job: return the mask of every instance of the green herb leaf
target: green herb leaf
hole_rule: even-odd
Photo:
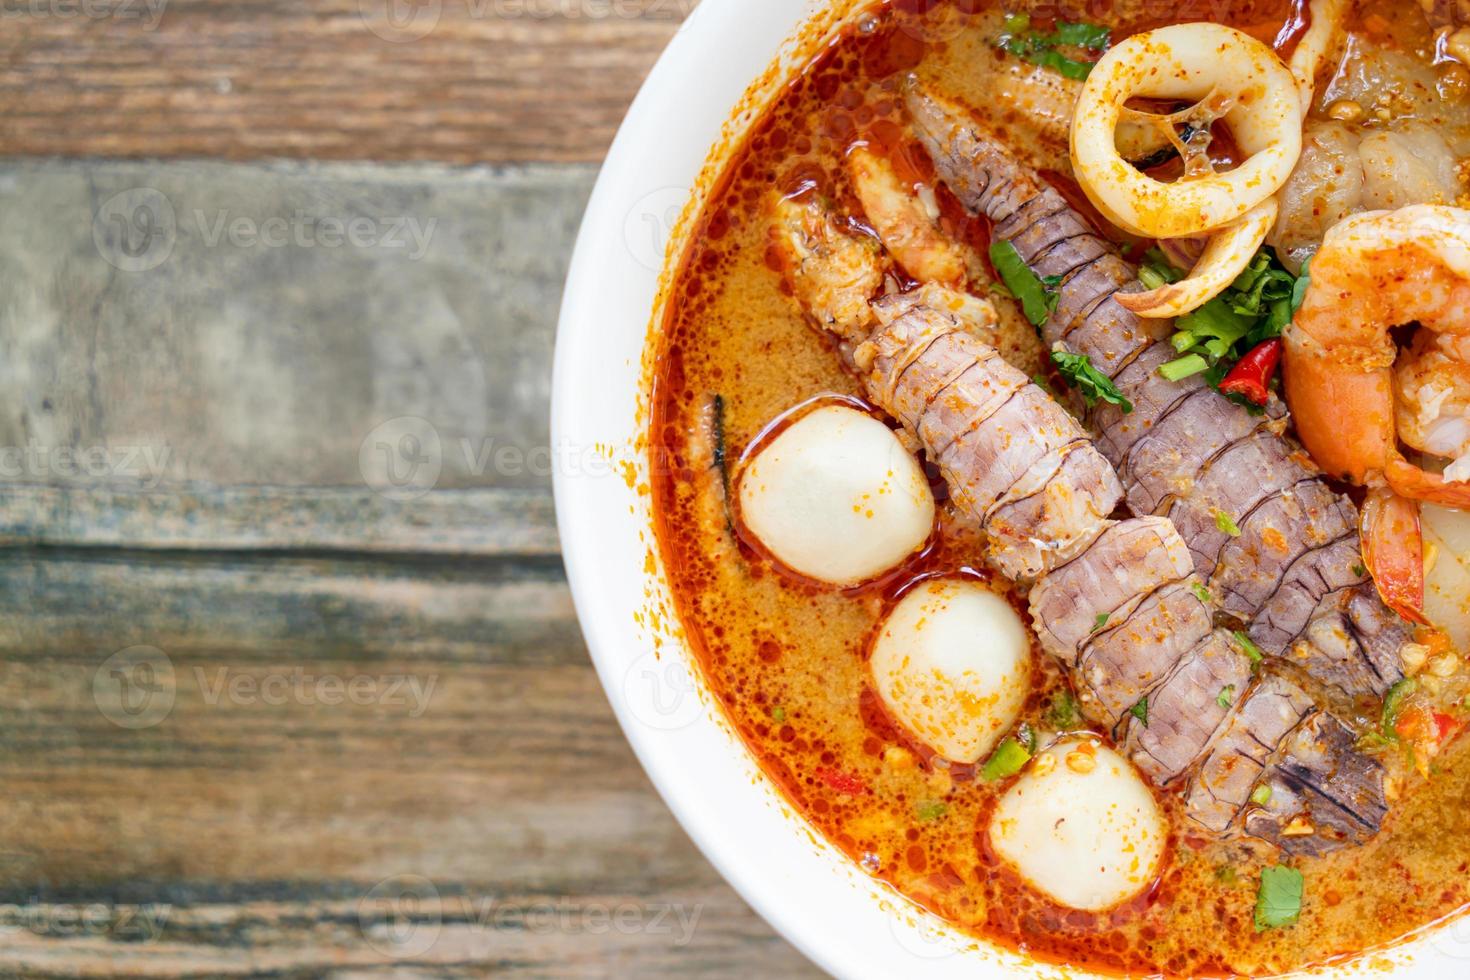
[[[1080,712],[1075,699],[1070,691],[1061,691],[1050,703],[1047,713],[1047,720],[1055,728],[1060,731],[1068,731],[1075,727],[1081,720]]]
[[[771,708],[770,715],[773,721],[779,724],[784,723],[787,719],[787,713],[785,708],[779,705]]]
[[[1005,19],[1002,33],[995,42],[998,47],[1017,57],[1077,81],[1086,80],[1095,63],[1070,58],[1057,51],[1057,47],[1071,47],[1101,52],[1107,48],[1111,41],[1110,29],[1094,25],[1059,21],[1053,34],[1045,34],[1032,30],[1029,16],[1022,14],[1010,14]]]
[[[1287,867],[1275,866],[1263,868],[1261,877],[1254,917],[1255,930],[1259,932],[1294,925],[1299,921],[1304,891],[1304,876],[1298,871]]]
[[[1031,758],[1031,753],[1015,738],[1007,737],[998,747],[982,768],[981,775],[986,781],[995,781],[1012,777],[1020,772]]]
[[[1023,313],[1035,327],[1042,326],[1056,306],[1059,298],[1055,292],[1049,290],[1045,282],[1031,270],[1010,242],[998,240],[991,244],[989,253],[991,261],[1009,291],[1022,305]]]
[[[1229,709],[1233,703],[1233,699],[1236,689],[1235,685],[1227,685],[1220,693],[1216,700],[1217,705],[1223,709]]]
[[[1104,628],[1107,624],[1110,618],[1110,613],[1100,613],[1096,618],[1094,626],[1090,632],[1095,633]]]
[[[1233,538],[1238,538],[1242,534],[1241,530],[1233,518],[1222,510],[1216,509],[1215,514],[1216,525],[1219,530],[1227,534]]]
[[[1301,273],[1293,287],[1290,304],[1290,310],[1292,317],[1300,309],[1311,281],[1310,269],[1311,257],[1303,264]]]
[[[1206,587],[1200,583],[1194,581],[1189,588],[1202,604],[1209,605],[1213,603],[1213,597]]]
[[[1247,352],[1266,340],[1279,337],[1298,307],[1305,290],[1306,269],[1301,277],[1293,277],[1270,250],[1262,249],[1252,259],[1243,272],[1220,295],[1177,320],[1171,343],[1182,356],[1159,368],[1160,375],[1175,382],[1203,373],[1207,382],[1216,389],[1232,367]],[[1149,289],[1176,280],[1184,274],[1170,265],[1164,255],[1156,249],[1148,252],[1138,277]],[[1255,414],[1261,414],[1261,407],[1244,403]]]
[[[942,818],[947,812],[948,808],[945,802],[934,800],[924,800],[916,803],[915,809],[918,819],[924,822],[931,822]]]
[[[1070,382],[1073,387],[1081,393],[1086,404],[1091,407],[1101,401],[1121,407],[1125,415],[1133,411],[1132,403],[1125,398],[1108,377],[1094,367],[1087,355],[1077,355],[1054,350],[1051,357],[1060,375]]]
[[[1362,563],[1352,565],[1352,571],[1355,576],[1362,577],[1368,574],[1366,567]]]
[[[1393,740],[1397,739],[1396,725],[1406,702],[1418,689],[1418,682],[1412,678],[1404,678],[1392,686],[1383,700],[1381,732],[1387,738]]]
[[[1250,659],[1253,665],[1259,666],[1264,660],[1264,654],[1244,631],[1233,631],[1233,637]]]
[[[1098,25],[1059,21],[1051,38],[1059,45],[1081,47],[1096,51],[1106,50],[1111,43],[1111,29]]]
[[[1148,698],[1144,697],[1128,711],[1130,714],[1141,722],[1145,728],[1149,728],[1149,705]]]

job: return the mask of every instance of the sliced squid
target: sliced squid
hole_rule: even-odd
[[[1289,177],[1301,152],[1301,96],[1296,78],[1269,47],[1241,32],[1218,24],[1194,23],[1167,27],[1131,37],[1112,48],[1100,61],[1085,83],[1072,126],[1071,147],[1078,180],[1092,202],[1116,225],[1145,238],[1176,238],[1212,232],[1240,219],[1274,195]],[[1137,170],[1122,157],[1114,143],[1117,129],[1130,100],[1139,97],[1194,101],[1208,114],[1225,119],[1247,159],[1233,171],[1192,174],[1174,183],[1163,183]]]
[[[736,495],[740,522],[773,557],[800,575],[833,585],[848,586],[868,581],[895,567],[924,546],[933,531],[936,502],[920,464],[889,428],[862,410],[842,405],[824,405],[804,413],[758,450],[737,475]]]
[[[925,581],[905,595],[880,627],[869,662],[874,687],[893,718],[942,757],[956,763],[972,764],[989,755],[1005,733],[1013,728],[1030,690],[1030,647],[1028,630],[1009,602],[976,582],[958,579]]]
[[[1229,287],[1249,265],[1275,224],[1279,208],[1274,196],[1254,208],[1243,218],[1210,238],[1203,252],[1188,276],[1178,282],[1140,293],[1119,293],[1116,298],[1121,306],[1144,318],[1171,318],[1181,316],[1201,307]]]
[[[989,826],[990,842],[997,855],[1014,867],[1028,884],[1065,907],[1099,912],[1121,904],[1146,890],[1158,877],[1168,837],[1167,824],[1152,793],[1126,759],[1091,738],[1065,738],[1040,754],[998,803]]]

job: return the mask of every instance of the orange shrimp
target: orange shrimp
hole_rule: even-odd
[[[1364,517],[1365,559],[1386,603],[1407,618],[1423,623],[1423,545],[1414,500],[1470,509],[1470,442],[1450,438],[1465,429],[1470,395],[1457,356],[1470,336],[1470,210],[1426,205],[1354,216],[1331,229],[1310,268],[1311,282],[1300,310],[1285,335],[1285,391],[1300,437],[1319,465],[1332,475],[1373,489]],[[1402,358],[1390,330],[1415,321],[1430,335],[1450,342],[1418,345]],[[1444,476],[1413,465],[1399,452],[1400,441],[1430,455],[1448,455],[1453,461]]]

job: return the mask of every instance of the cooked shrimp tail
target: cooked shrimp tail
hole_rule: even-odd
[[[1429,625],[1424,611],[1425,591],[1424,543],[1418,506],[1415,502],[1386,489],[1375,489],[1370,493],[1363,509],[1361,530],[1363,559],[1385,604],[1405,619],[1421,625]]]
[[[1416,500],[1464,510],[1470,510],[1470,483],[1462,481],[1449,481],[1445,476],[1428,472],[1399,457],[1390,460],[1386,469],[1386,479],[1390,487],[1398,494]]]

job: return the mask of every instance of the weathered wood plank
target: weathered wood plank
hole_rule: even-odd
[[[593,478],[616,478],[594,447],[550,446],[547,407],[554,323],[567,255],[593,173],[585,168],[448,171],[437,168],[397,168],[56,163],[0,166],[0,383],[10,395],[0,403],[0,541],[132,547],[366,549],[484,554],[555,552],[549,476],[558,467]]]
[[[525,563],[41,550],[0,552],[0,785],[0,976],[468,977],[493,972],[527,976],[799,974],[804,965],[739,903],[688,843],[636,765],[587,662],[557,563]],[[392,943],[383,917],[433,939],[424,949]],[[150,904],[163,909],[163,927],[140,937],[137,913],[119,907]],[[620,908],[634,927],[622,931],[599,923]],[[427,880],[433,903],[408,905]]]
[[[140,549],[383,552],[469,556],[556,556],[559,550],[551,499],[543,491],[490,489],[434,492],[411,502],[398,502],[366,488],[189,487],[155,491],[0,484],[0,544],[37,544]]]
[[[99,0],[86,4],[16,4],[8,7],[0,45],[0,152],[9,155],[254,159],[271,157],[392,161],[427,160],[460,163],[599,161],[643,77],[696,0],[420,0],[412,5],[381,0],[331,0],[305,5],[269,0]]]

